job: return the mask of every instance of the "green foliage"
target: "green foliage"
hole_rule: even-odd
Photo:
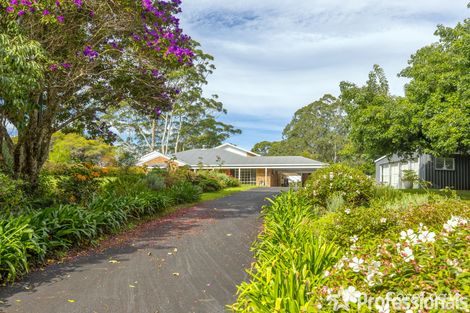
[[[25,216],[16,217],[10,216],[3,216],[0,220],[0,281],[5,281],[12,282],[19,276],[25,273],[29,270],[29,260],[32,255],[42,255],[44,251],[41,248],[37,242],[34,231],[31,227],[29,217]]]
[[[79,134],[73,133],[63,134],[65,133],[58,132],[53,135],[52,140],[52,148],[49,157],[49,162],[54,163],[63,163],[67,164],[74,163],[89,163],[102,166],[107,166],[115,164],[116,149],[101,140],[95,140],[87,139]]]
[[[96,168],[88,164],[78,164],[71,167],[66,175],[59,178],[58,188],[63,197],[71,203],[82,203],[90,200],[98,190],[100,185],[98,179],[101,175],[101,172]]]
[[[229,307],[235,312],[314,312],[312,304],[312,291],[323,285],[324,281],[323,272],[333,266],[340,257],[337,247],[315,236],[312,231],[311,224],[315,216],[311,208],[310,201],[292,192],[280,196],[264,209],[265,225],[264,230],[260,235],[254,248],[257,261],[249,272],[251,280],[249,283],[242,283],[239,287],[237,303]]]
[[[347,305],[352,312],[357,310],[357,304],[344,299],[345,289],[352,287],[359,292],[357,297],[381,297],[386,298],[386,294],[391,291],[398,295],[415,295],[424,293],[425,297],[435,295],[452,297],[457,294],[466,295],[469,291],[468,268],[469,264],[468,251],[468,236],[470,235],[469,220],[459,217],[453,217],[435,232],[429,231],[425,226],[417,226],[390,234],[389,238],[385,240],[377,240],[373,238],[355,244],[355,248],[348,252],[329,273],[329,278],[325,283],[323,290],[316,289],[314,297],[318,299],[317,305],[322,305],[322,311],[333,312],[332,301],[327,300],[334,298],[338,304]],[[415,311],[419,309],[418,305],[409,301],[403,303],[407,306],[403,310],[411,309]],[[443,312],[443,307],[429,308],[428,312]],[[364,305],[361,312],[370,312],[378,307],[373,306],[369,311]]]
[[[175,200],[176,204],[188,203],[192,203],[197,201],[199,198],[202,191],[200,187],[192,184],[189,182],[183,182],[173,185],[169,190],[171,195]]]
[[[153,191],[160,191],[166,188],[165,180],[165,177],[160,173],[154,172],[152,172],[147,175],[146,175],[144,179],[148,188]]]
[[[331,95],[326,94],[320,99],[302,108],[295,113],[291,121],[285,128],[283,132],[284,141],[278,142],[260,142],[253,147],[253,151],[262,155],[300,155],[309,157],[326,162],[335,162],[339,161],[339,152],[346,142],[347,132],[344,113],[338,100]]]
[[[408,128],[410,133],[414,136],[417,143],[424,152],[436,155],[448,155],[458,152],[467,153],[470,149],[470,95],[469,91],[470,87],[470,19],[466,19],[462,23],[458,23],[454,28],[439,26],[434,34],[440,38],[438,42],[420,49],[411,57],[408,67],[402,71],[400,75],[411,79],[406,88],[406,96],[414,118]]]
[[[50,257],[61,251],[65,251],[78,246],[88,245],[103,235],[116,232],[123,228],[131,220],[136,220],[159,213],[171,206],[187,203],[193,203],[200,199],[201,189],[191,181],[179,181],[169,188],[165,188],[163,173],[155,171],[147,175],[143,174],[123,175],[116,179],[108,180],[100,190],[94,167],[80,165],[75,167],[59,180],[59,192],[75,197],[71,203],[81,200],[79,204],[72,204],[54,205],[39,210],[31,209],[16,210],[16,216],[4,214],[0,216],[0,282],[6,281],[11,282],[28,271],[31,264],[35,265],[44,262],[46,257]],[[0,186],[7,187],[7,183]]]
[[[304,191],[308,196],[312,198],[314,204],[326,207],[331,197],[337,197],[341,195],[347,205],[359,205],[368,203],[373,194],[374,186],[373,181],[359,170],[340,164],[336,164],[325,168],[317,170],[311,175],[306,184],[306,190]]]
[[[13,180],[8,176],[0,172],[0,212],[3,211],[17,210],[22,208],[26,203],[26,197],[24,193],[22,188],[23,184],[21,180]]]

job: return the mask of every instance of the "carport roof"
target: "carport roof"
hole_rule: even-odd
[[[197,149],[180,152],[175,154],[176,159],[189,165],[192,167],[199,167],[201,163],[205,167],[233,168],[237,167],[244,168],[281,168],[285,169],[292,168],[320,168],[325,166],[326,164],[321,162],[300,156],[243,156],[223,149],[219,149]]]

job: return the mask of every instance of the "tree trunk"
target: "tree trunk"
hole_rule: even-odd
[[[33,191],[37,188],[40,171],[49,156],[49,151],[52,135],[54,131],[49,121],[44,119],[41,112],[35,112],[30,115],[30,119],[27,125],[18,131],[18,140],[13,151],[13,173],[15,178],[21,179],[28,183],[30,191]]]
[[[151,139],[151,146],[150,148],[151,152],[155,151],[156,143],[156,133],[157,123],[155,117],[153,120],[152,118],[152,122]]]

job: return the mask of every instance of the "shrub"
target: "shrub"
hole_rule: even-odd
[[[265,218],[264,230],[260,235],[254,249],[257,260],[249,274],[251,279],[249,283],[242,283],[239,287],[238,301],[229,308],[236,312],[305,312],[312,307],[312,291],[323,284],[324,280],[322,273],[335,264],[340,256],[337,247],[314,235],[311,226],[312,219],[315,217],[309,200],[301,197],[297,194],[290,192],[280,196],[262,211]]]
[[[359,170],[340,164],[337,164],[315,171],[310,177],[307,182],[305,191],[307,195],[313,199],[314,204],[326,207],[330,197],[334,194],[342,196],[345,202],[349,205],[360,205],[367,204],[373,195],[374,187],[373,181]]]
[[[96,223],[90,211],[78,206],[70,205],[63,205],[58,207],[53,207],[42,210],[33,215],[31,219],[31,224],[37,235],[44,250],[49,251],[61,249],[67,249],[74,245],[80,245],[89,242],[99,234]]]
[[[70,168],[66,176],[61,176],[59,179],[58,187],[63,196],[71,203],[83,203],[90,200],[98,190],[100,186],[98,179],[101,175],[100,169],[93,168],[93,166],[86,164],[77,164]]]
[[[165,182],[165,178],[160,173],[156,172],[152,172],[145,176],[145,181],[148,189],[149,189],[153,191],[160,191],[164,189],[166,187]]]
[[[23,191],[24,183],[20,180],[13,180],[8,176],[0,172],[0,209],[3,209],[3,211],[9,211],[11,210],[16,211],[20,209],[27,204],[26,197]]]
[[[345,294],[352,291],[356,292],[356,299],[364,296],[387,299],[387,293],[392,292],[396,295],[419,295],[424,297],[435,295],[451,297],[468,294],[468,239],[470,235],[470,224],[468,219],[454,216],[439,227],[439,231],[434,232],[430,231],[424,226],[415,227],[411,229],[403,229],[393,234],[386,240],[367,240],[348,253],[328,273],[329,278],[325,283],[324,288],[314,290],[314,297],[318,299],[314,306],[321,306],[323,311],[329,312],[333,311],[333,303],[347,307],[351,311],[359,311],[364,312],[366,305],[359,309],[357,303],[353,303]],[[420,301],[414,302],[402,298],[404,307],[400,308],[401,313],[408,310],[415,312],[420,311]],[[425,312],[438,312],[447,311],[440,307],[433,307]],[[373,310],[380,311],[378,306],[372,306]],[[387,311],[382,303],[382,312]],[[391,311],[393,302],[388,304]]]
[[[37,244],[34,231],[30,224],[30,219],[26,216],[15,217],[11,216],[0,220],[0,281],[4,281],[13,282],[17,276],[28,272],[30,259],[32,255],[43,255],[44,252],[38,244]]]
[[[201,198],[200,197],[202,191],[200,187],[194,185],[189,182],[183,182],[170,187],[169,193],[176,203],[174,204],[191,203],[195,202]]]
[[[221,183],[217,180],[213,178],[203,175],[198,175],[195,182],[197,186],[201,188],[203,192],[215,192],[221,190],[223,187]]]
[[[210,171],[208,172],[200,172],[199,175],[204,175],[213,179],[217,180],[222,187],[223,188],[236,187],[240,186],[240,182],[239,180],[235,178],[220,172],[214,171]]]

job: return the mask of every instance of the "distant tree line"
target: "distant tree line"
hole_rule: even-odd
[[[418,50],[410,59],[407,67],[397,75],[410,79],[405,86],[405,96],[395,96],[390,93],[389,84],[382,68],[378,64],[374,66],[365,85],[359,86],[350,82],[340,82],[340,96],[326,95],[297,111],[292,120],[284,129],[282,141],[273,142],[261,141],[253,147],[253,151],[263,155],[302,155],[331,163],[342,162],[361,167],[369,173],[373,172],[373,160],[379,156],[397,154],[405,156],[415,153],[427,153],[439,156],[457,153],[470,154],[470,19],[466,19],[454,27],[438,26],[435,34],[439,40]]]

